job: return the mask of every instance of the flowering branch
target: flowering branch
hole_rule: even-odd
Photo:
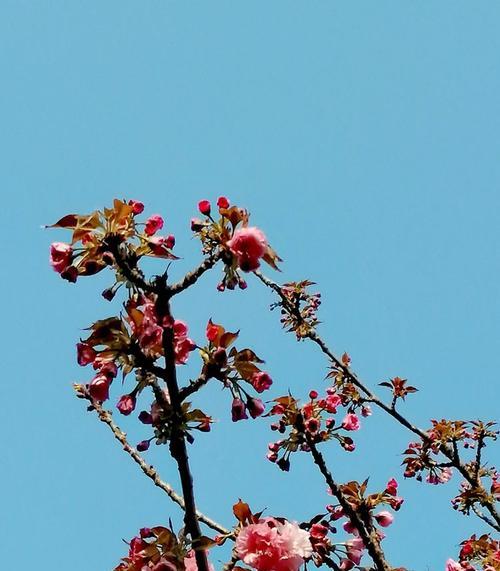
[[[349,367],[330,350],[326,343],[317,333],[314,328],[307,323],[300,311],[300,307],[292,303],[279,284],[270,279],[257,270],[253,272],[262,283],[276,292],[281,299],[281,304],[285,311],[292,315],[298,327],[302,326],[300,338],[307,338],[314,342],[329,359],[337,369],[341,371],[345,379],[351,383],[363,393],[363,401],[373,403],[384,411],[406,428],[418,436],[425,442],[430,443],[430,435],[416,426],[396,410],[394,404],[388,405],[370,390]],[[478,443],[477,458],[472,471],[461,462],[455,442],[452,446],[442,443],[439,450],[450,460],[450,465],[456,468],[470,485],[475,488],[481,490],[483,497],[489,497],[478,476],[480,467],[480,450],[484,445],[482,437]],[[500,531],[500,515],[492,501],[483,503],[493,519],[486,519],[495,530]]]
[[[121,443],[124,450],[139,466],[145,475],[153,481],[155,485],[161,489],[176,503],[184,510],[185,506],[183,498],[177,494],[171,485],[161,479],[159,474],[153,466],[148,464],[135,448],[128,443],[126,435],[113,420],[111,413],[103,408],[101,404],[89,398],[92,404],[92,408],[96,411],[100,421],[108,426],[116,439]],[[217,532],[227,535],[232,533],[214,520],[197,510],[197,518],[206,525]]]
[[[323,456],[317,448],[313,438],[305,428],[302,416],[298,415],[296,423],[297,429],[304,434],[309,448],[315,462],[324,478],[332,493],[337,499],[343,511],[359,534],[378,571],[390,571],[392,568],[386,560],[381,548],[376,532],[371,523],[369,512],[363,520],[362,515],[351,505],[342,491],[341,487],[335,482],[331,473],[326,464]]]

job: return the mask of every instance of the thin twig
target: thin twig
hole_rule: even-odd
[[[221,252],[216,252],[208,257],[196,268],[190,272],[189,272],[178,282],[169,286],[168,287],[168,293],[169,297],[176,295],[194,284],[205,272],[213,267],[221,257]]]
[[[115,423],[110,412],[106,410],[97,401],[92,401],[92,405],[96,412],[100,420],[108,426],[116,439],[121,443],[124,450],[139,466],[146,476],[152,480],[156,486],[163,490],[168,496],[184,510],[185,506],[183,498],[177,494],[171,485],[161,479],[157,471],[153,466],[148,464],[140,454],[127,440],[126,435]],[[201,512],[197,511],[198,520],[202,522],[213,530],[225,535],[232,533],[215,521]]]
[[[190,382],[190,384],[185,387],[181,388],[179,392],[179,397],[182,402],[192,394],[196,392],[203,386],[208,382],[209,378],[207,375],[202,373],[196,380]]]

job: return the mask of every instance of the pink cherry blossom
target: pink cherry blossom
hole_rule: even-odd
[[[244,227],[235,231],[232,238],[226,243],[234,257],[235,255],[239,266],[243,271],[247,272],[256,270],[260,265],[259,259],[263,257],[266,251],[268,246],[266,237],[261,230],[255,227]]]
[[[342,426],[345,430],[352,431],[356,431],[360,429],[360,423],[359,419],[356,414],[352,413],[348,413],[345,417],[342,422]]]
[[[50,263],[54,270],[55,271],[60,274],[66,270],[70,266],[73,252],[72,247],[68,244],[60,242],[55,242],[51,244],[50,251]]]
[[[243,562],[258,571],[297,571],[304,561],[312,555],[312,548],[309,538],[309,534],[295,523],[286,522],[282,523],[272,518],[268,518],[244,527],[240,532],[236,541],[236,552]]]

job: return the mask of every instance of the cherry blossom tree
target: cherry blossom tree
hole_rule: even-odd
[[[86,383],[75,385],[76,394],[108,429],[145,475],[184,510],[184,527],[176,531],[171,524],[139,529],[114,571],[213,571],[209,551],[231,542],[232,556],[223,570],[294,571],[319,567],[345,571],[355,568],[383,571],[411,569],[411,561],[404,561],[400,567],[389,561],[383,546],[384,535],[404,501],[398,494],[397,477],[388,473],[385,489],[371,490],[367,481],[339,482],[325,460],[323,446],[338,446],[348,454],[356,448],[354,434],[363,428],[365,418],[375,413],[388,415],[408,436],[410,441],[404,453],[402,476],[438,485],[447,483],[455,471],[463,480],[451,505],[457,512],[480,519],[492,531],[464,539],[459,554],[450,554],[445,571],[500,571],[499,512],[500,487],[499,472],[484,459],[485,447],[498,437],[494,421],[433,419],[428,427],[420,428],[401,412],[401,403],[418,389],[399,376],[379,383],[383,396],[364,383],[352,369],[349,354],[337,356],[317,331],[321,295],[310,289],[316,284],[306,280],[281,284],[261,272],[264,263],[275,273],[281,261],[262,230],[250,224],[248,211],[219,196],[215,209],[207,199],[198,202],[199,217],[191,219],[191,230],[201,242],[202,262],[177,282],[170,282],[168,271],[148,278],[139,264],[145,256],[176,262],[174,235],[159,235],[164,225],[161,215],[151,215],[141,223],[144,205],[137,200],[114,200],[112,207],[86,215],[68,214],[49,227],[71,231],[70,243],[54,242],[50,250],[50,265],[64,279],[73,283],[109,268],[115,281],[101,295],[111,303],[118,294],[121,304],[113,316],[92,322],[89,335],[77,343],[77,364],[91,369]],[[233,422],[247,421],[251,431],[251,419],[265,417],[276,437],[269,445],[266,457],[282,471],[290,471],[295,453],[307,454],[321,474],[332,498],[330,503],[300,523],[278,516],[266,516],[240,499],[233,504],[232,526],[227,528],[197,509],[193,476],[188,455],[195,431],[210,432],[212,421],[209,411],[193,407],[190,400],[195,393],[201,393],[208,382],[221,384]],[[270,290],[276,298],[270,309],[277,310],[283,328],[299,341],[314,343],[324,355],[327,385],[323,395],[312,389],[306,403],[285,392],[262,367],[264,362],[251,348],[240,346],[238,334],[209,319],[204,340],[191,340],[188,325],[173,315],[174,299],[196,285],[206,272],[223,271],[216,287],[220,296],[236,288],[247,289],[247,279]],[[137,413],[138,421],[150,427],[150,438],[132,445],[104,404],[111,400],[120,415],[135,415],[138,394],[149,395],[150,407]],[[182,488],[178,493],[143,456],[151,445],[165,446],[177,468]],[[188,383],[181,381],[181,368],[189,359],[199,359],[199,375]],[[120,372],[125,382],[120,386],[115,380]]]

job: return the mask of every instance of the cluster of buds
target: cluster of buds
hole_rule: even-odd
[[[283,471],[288,471],[290,466],[290,456],[292,452],[303,451],[307,453],[310,449],[309,442],[316,444],[333,439],[337,440],[342,448],[350,452],[355,449],[354,441],[347,433],[359,430],[362,425],[358,416],[349,406],[348,411],[339,423],[332,415],[336,414],[339,407],[347,405],[342,396],[337,393],[335,387],[329,387],[326,391],[326,395],[322,398],[318,398],[318,393],[312,390],[309,395],[310,400],[301,407],[296,399],[290,396],[281,397],[275,400],[269,415],[281,415],[280,419],[271,425],[271,429],[282,434],[288,433],[286,437],[270,444],[267,458],[278,465]],[[368,407],[362,407],[362,416],[367,416],[372,413]]]
[[[190,431],[195,430],[203,432],[209,432],[211,428],[212,418],[199,409],[191,409],[191,403],[186,401],[182,403],[182,418],[179,420],[175,418],[175,414],[170,402],[168,391],[157,391],[158,398],[154,400],[149,411],[141,411],[138,417],[140,421],[144,424],[152,426],[154,434],[151,438],[143,440],[137,445],[137,449],[142,452],[147,450],[154,439],[156,445],[166,444],[170,441],[172,434],[174,422],[177,430],[183,431],[189,443],[193,443],[194,439]]]
[[[349,369],[351,362],[351,358],[345,351],[341,357],[340,361],[331,363],[326,378],[332,380],[335,389],[342,399],[344,406],[349,406],[353,410],[360,408],[362,416],[369,416],[371,412],[370,406],[366,403],[366,399],[362,396],[356,385],[352,382],[353,378]]]
[[[117,284],[125,281],[116,262],[116,256],[119,249],[125,249],[128,256],[137,261],[143,256],[149,256],[167,259],[177,259],[172,250],[175,244],[174,235],[162,236],[155,235],[165,225],[160,215],[152,215],[143,223],[138,223],[135,217],[143,212],[145,206],[140,202],[133,200],[127,201],[115,199],[112,208],[105,208],[87,215],[68,214],[49,227],[67,229],[72,231],[71,243],[56,242],[51,245],[50,262],[54,270],[69,282],[75,282],[79,276],[95,275],[107,266],[114,266],[117,271]],[[113,286],[102,293],[107,299],[111,299],[116,291]]]
[[[277,270],[277,262],[281,261],[278,255],[269,245],[266,237],[260,229],[249,226],[249,215],[246,210],[236,206],[231,206],[229,200],[222,196],[217,200],[218,214],[218,219],[214,219],[211,205],[208,200],[201,200],[198,206],[200,213],[206,217],[202,220],[196,218],[191,220],[191,228],[198,236],[202,243],[203,253],[209,256],[219,255],[224,263],[224,275],[217,287],[220,291],[227,289],[235,289],[237,285],[242,289],[246,288],[247,284],[240,272],[251,272],[259,268],[261,260]]]
[[[157,314],[154,299],[150,296],[132,294],[125,305],[126,317],[113,317],[97,321],[90,327],[91,333],[89,337],[77,344],[77,359],[80,366],[92,365],[97,372],[96,376],[84,388],[93,400],[103,402],[109,398],[109,388],[120,367],[124,377],[136,368],[136,386],[130,393],[122,396],[117,405],[119,411],[123,414],[129,414],[134,410],[137,394],[149,384],[147,375],[143,373],[142,367],[153,364],[163,353],[162,337],[164,329],[171,328],[173,332],[175,357],[177,365],[186,363],[189,353],[196,348],[195,343],[187,336],[188,330],[184,322],[167,318],[160,319]],[[82,386],[77,384],[78,391],[82,393]]]
[[[206,330],[207,345],[199,350],[204,364],[202,375],[206,378],[215,378],[222,382],[231,392],[233,397],[232,408],[232,421],[238,421],[248,418],[247,411],[253,419],[259,416],[264,412],[265,407],[261,399],[253,397],[244,386],[250,385],[258,394],[268,390],[272,384],[272,379],[268,373],[260,369],[258,365],[264,362],[249,348],[238,350],[232,345],[239,336],[239,332],[227,332],[224,327],[209,320]]]
[[[490,478],[491,482],[489,486],[489,491],[485,482],[480,486],[475,486],[465,480],[461,483],[458,495],[452,499],[452,505],[454,509],[468,515],[471,509],[475,505],[492,505],[496,502],[500,501],[500,475],[494,467],[477,466],[476,462],[471,462],[465,466],[470,472],[476,474],[476,481],[480,481],[484,478]]]
[[[302,526],[310,532],[310,540],[313,547],[312,560],[318,567],[325,563],[332,562],[343,571],[347,571],[360,564],[366,549],[357,529],[352,523],[340,505],[329,504],[326,508],[326,513],[320,514]],[[398,485],[395,479],[391,479],[383,492],[372,494],[365,497],[367,482],[360,484],[354,481],[341,486],[342,493],[354,510],[361,515],[364,525],[369,521],[371,527],[377,526],[385,528],[392,524],[394,517],[388,510],[375,511],[378,506],[387,505],[397,511],[403,503],[403,499],[397,496]],[[341,530],[352,536],[344,540],[336,537]],[[377,528],[376,533],[379,541],[385,537],[382,530]]]
[[[197,567],[193,550],[188,550],[187,546],[169,529],[161,526],[150,528],[142,528],[137,536],[128,542],[129,548],[127,556],[122,559],[120,564],[113,571],[196,571]],[[213,571],[211,564],[209,569]]]
[[[451,463],[440,459],[440,454],[444,447],[452,447],[457,457],[459,444],[465,449],[474,449],[478,447],[476,460],[468,464],[469,471],[476,479],[484,474],[480,464],[480,452],[487,438],[496,439],[498,433],[490,428],[495,424],[492,422],[484,423],[480,421],[466,421],[456,420],[452,421],[443,419],[440,421],[432,420],[432,426],[427,432],[427,438],[420,442],[410,442],[404,453],[406,457],[403,461],[405,468],[404,476],[410,478],[414,477],[421,482],[425,473],[427,483],[436,484],[448,482],[452,476],[452,468]]]
[[[500,541],[492,538],[488,533],[478,537],[474,534],[469,539],[462,542],[458,561],[449,558],[446,564],[446,571],[476,571],[480,569],[484,571],[500,571]]]
[[[304,338],[320,323],[317,316],[317,311],[321,303],[321,293],[316,293],[312,294],[307,291],[308,287],[315,284],[307,279],[299,282],[292,282],[284,284],[280,287],[281,301],[271,304],[271,309],[280,308],[281,316],[280,320],[284,328],[289,332],[295,332],[298,341]]]

